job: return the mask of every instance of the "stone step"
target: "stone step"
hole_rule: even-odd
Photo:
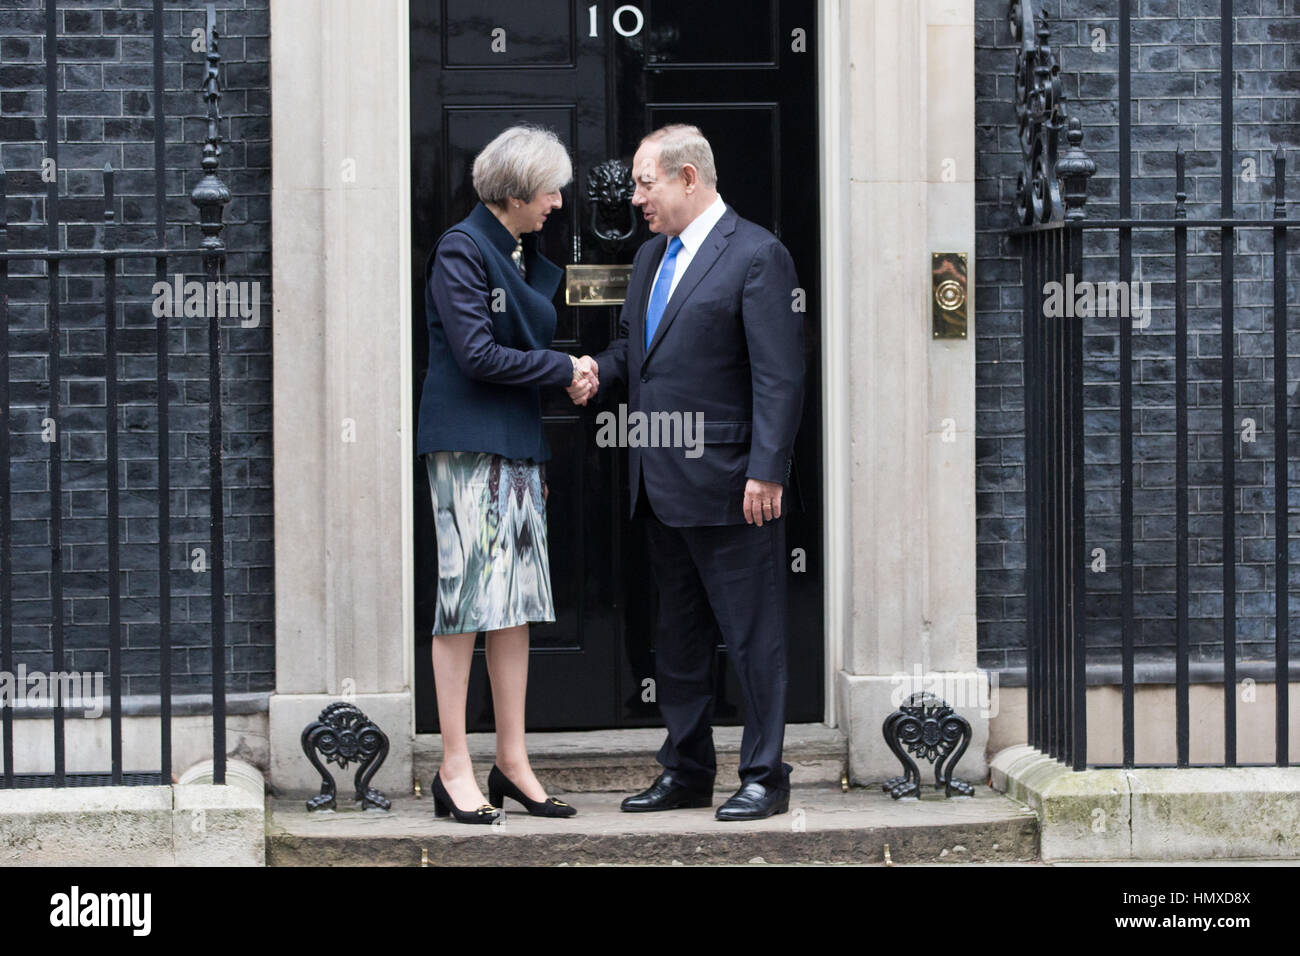
[[[711,809],[688,809],[651,813],[625,813],[618,810],[622,794],[595,792],[554,795],[578,808],[578,816],[559,820],[533,817],[509,799],[504,823],[498,826],[467,825],[435,817],[431,797],[396,796],[390,811],[357,811],[349,799],[340,801],[338,810],[307,813],[304,800],[270,799],[267,808],[267,863],[274,866],[403,865],[775,864],[816,863],[881,864],[887,847],[891,863],[1022,862],[1037,859],[1039,830],[1034,812],[981,784],[972,797],[946,799],[928,788],[923,798],[894,801],[877,787],[843,790],[838,786],[792,787],[790,812],[753,822],[719,822]],[[715,790],[715,807],[730,794],[731,788]]]
[[[663,768],[654,760],[665,734],[661,728],[630,729],[527,734],[526,740],[533,770],[548,791],[574,793],[597,792],[631,793],[645,789]],[[793,766],[792,784],[839,786],[847,769],[847,741],[842,731],[819,724],[792,724],[787,726],[782,757]],[[718,762],[717,786],[739,786],[738,765],[742,727],[714,727],[715,750]],[[441,760],[441,737],[437,734],[417,734],[413,758],[415,776],[426,795]],[[495,735],[489,732],[467,735],[477,777],[484,794],[495,751]]]

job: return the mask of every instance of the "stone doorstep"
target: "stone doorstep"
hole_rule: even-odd
[[[991,764],[991,786],[1033,809],[1040,820],[1042,861],[1125,860],[1300,859],[1300,767],[1174,768],[1094,769],[1075,771],[1033,748],[1021,744],[998,752]]]
[[[503,826],[475,826],[435,817],[431,798],[397,797],[390,812],[356,810],[345,800],[337,811],[308,813],[303,801],[268,800],[268,865],[572,865],[607,864],[883,863],[886,843],[894,863],[1024,862],[1037,859],[1037,820],[1031,811],[985,786],[978,786],[974,797],[946,799],[930,791],[921,799],[893,800],[878,788],[794,787],[789,812],[751,823],[715,821],[712,808],[633,814],[619,811],[620,793],[555,794],[579,809],[576,817],[557,820],[533,817],[509,799]],[[715,790],[715,808],[732,791]]]
[[[526,734],[531,764],[547,789],[567,793],[606,792],[632,793],[646,788],[663,768],[654,759],[665,734],[662,728],[629,729]],[[848,743],[843,731],[820,724],[791,724],[786,727],[783,758],[795,768],[791,778],[795,785],[839,785],[847,768]],[[741,726],[714,727],[719,786],[737,782]],[[413,755],[414,773],[426,795],[441,758],[441,737],[437,734],[416,734]],[[476,774],[484,793],[495,753],[495,734],[474,732],[468,739]]]

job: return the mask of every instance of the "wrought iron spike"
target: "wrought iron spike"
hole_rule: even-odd
[[[1185,152],[1180,144],[1177,148],[1175,155],[1176,163],[1176,205],[1173,218],[1185,219],[1187,215],[1185,203],[1187,198],[1185,183]]]
[[[1285,175],[1286,163],[1285,152],[1280,144],[1274,150],[1274,189],[1275,193],[1274,212],[1274,219],[1284,219],[1286,215],[1285,209],[1286,205],[1285,194]]]
[[[103,218],[106,226],[111,227],[115,221],[114,198],[114,182],[115,176],[113,168],[110,162],[105,162],[102,173],[103,177],[104,203]],[[105,232],[105,245],[111,247],[112,231],[109,227]]]
[[[201,89],[207,108],[207,131],[201,163],[204,175],[191,192],[191,202],[199,208],[200,226],[203,236],[201,245],[206,252],[216,254],[224,251],[224,242],[221,236],[223,225],[223,207],[231,201],[231,192],[218,176],[219,158],[221,153],[220,116],[219,106],[220,100],[218,34],[214,4],[206,4],[207,21],[205,41],[207,64]]]

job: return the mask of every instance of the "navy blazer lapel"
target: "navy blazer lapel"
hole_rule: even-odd
[[[549,301],[553,298],[564,276],[564,269],[541,255],[540,251],[534,249],[535,253],[527,264],[527,271],[526,284],[536,291]]]
[[[671,296],[646,354],[646,359],[656,349],[688,297],[715,262],[728,244],[727,236],[734,231],[737,214],[729,205],[723,215],[701,244]]]
[[[564,269],[543,256],[538,246],[538,236],[534,233],[521,236],[526,272],[523,283],[547,300],[552,300],[564,276]],[[477,228],[486,239],[507,258],[511,258],[516,247],[516,240],[510,232],[480,200],[464,220]],[[436,245],[426,263],[425,274],[426,279],[436,249]]]

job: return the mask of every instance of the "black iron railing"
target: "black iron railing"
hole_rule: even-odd
[[[1287,427],[1287,235],[1300,221],[1285,218],[1285,158],[1280,147],[1273,153],[1273,219],[1245,219],[1233,217],[1232,2],[1223,0],[1221,23],[1221,217],[1195,220],[1187,217],[1184,151],[1175,151],[1176,182],[1168,219],[1132,218],[1130,163],[1130,0],[1119,0],[1119,205],[1117,218],[1090,221],[1085,215],[1088,181],[1096,166],[1083,152],[1080,120],[1066,117],[1058,67],[1045,21],[1036,18],[1030,0],[1012,0],[1009,12],[1012,34],[1020,45],[1016,68],[1017,116],[1024,162],[1016,202],[1017,226],[1008,231],[1018,243],[1022,267],[1025,407],[1027,662],[1029,743],[1078,770],[1087,767],[1086,687],[1089,682],[1087,597],[1091,551],[1085,536],[1084,314],[1049,314],[1048,283],[1083,284],[1090,230],[1116,240],[1119,281],[1104,283],[1111,295],[1125,298],[1133,280],[1133,233],[1145,233],[1147,250],[1161,237],[1173,252],[1175,427],[1175,630],[1174,665],[1176,766],[1190,766],[1188,378],[1188,232],[1202,230],[1218,234],[1222,358],[1222,443],[1223,766],[1237,766],[1237,688],[1235,500],[1234,255],[1237,234],[1259,229],[1271,235],[1273,278],[1274,541],[1275,625],[1271,676],[1275,682],[1275,765],[1288,766],[1289,649]],[[1133,505],[1133,323],[1128,309],[1121,309],[1118,326],[1120,605],[1123,767],[1134,767],[1135,651]],[[1065,156],[1057,157],[1057,135],[1065,129],[1070,147]]]
[[[0,404],[6,423],[0,430],[0,671],[14,675],[13,580],[13,534],[11,496],[10,263],[28,260],[44,263],[48,287],[47,332],[48,417],[56,430],[49,447],[50,675],[67,675],[64,637],[62,473],[64,443],[60,424],[61,354],[60,305],[64,291],[61,270],[66,262],[102,260],[104,288],[104,356],[107,507],[108,689],[111,750],[109,771],[69,772],[66,766],[66,709],[62,693],[53,697],[49,709],[53,724],[53,773],[26,773],[15,766],[13,701],[0,703],[0,744],[4,767],[0,787],[170,783],[172,779],[171,711],[172,707],[169,466],[168,373],[169,313],[158,316],[155,332],[157,405],[159,692],[160,765],[158,771],[124,771],[122,747],[122,636],[119,520],[117,347],[118,273],[129,260],[153,260],[157,282],[168,282],[172,264],[186,257],[200,257],[207,283],[219,283],[225,261],[222,216],[231,194],[217,175],[221,150],[218,35],[214,5],[206,4],[205,71],[201,93],[207,110],[207,133],[202,154],[203,176],[190,195],[198,209],[203,240],[199,248],[168,247],[166,237],[163,1],[153,0],[154,246],[147,248],[119,248],[119,224],[115,218],[114,171],[107,163],[103,171],[102,249],[60,249],[60,202],[58,174],[47,179],[45,249],[9,249],[5,171],[0,165],[0,330]],[[224,526],[221,463],[222,448],[220,310],[208,296],[209,420],[210,585],[214,783],[225,783],[225,663]],[[58,14],[56,0],[46,0],[46,160],[58,170]]]

